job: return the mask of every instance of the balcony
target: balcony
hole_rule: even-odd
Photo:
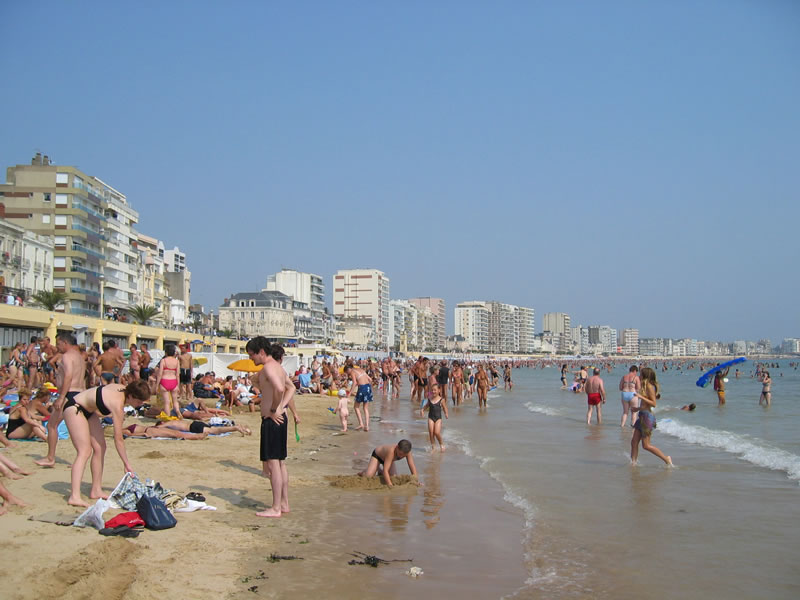
[[[82,231],[97,238],[104,240],[107,240],[106,236],[102,233],[98,231],[93,230],[82,225],[73,223],[72,226],[73,229]]]
[[[100,295],[99,290],[89,290],[89,289],[72,286],[70,290],[72,294],[73,293],[96,297],[99,299]]]
[[[42,273],[42,268],[43,266],[41,262],[37,261],[35,262],[34,263],[34,269],[33,267],[34,274],[38,274],[37,275]]]
[[[73,199],[72,204],[72,208],[75,208],[81,210],[102,220],[105,221],[106,217],[101,213],[85,204],[84,204]]]
[[[95,310],[82,308],[76,308],[71,308],[70,313],[72,314],[76,314],[95,317],[99,318],[100,314],[99,310]]]
[[[102,276],[99,272],[91,270],[81,266],[73,266],[72,271],[81,273],[93,276],[98,278]]]
[[[81,252],[94,257],[100,260],[104,260],[106,259],[105,255],[99,252],[90,249],[78,244],[73,243],[71,247],[73,251]]]

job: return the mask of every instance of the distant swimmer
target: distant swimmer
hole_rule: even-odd
[[[761,381],[762,385],[762,389],[759,400],[759,406],[763,403],[766,407],[771,405],[771,379],[770,375],[768,371],[764,371],[762,377]]]
[[[641,388],[641,382],[638,373],[638,367],[634,365],[629,368],[629,373],[622,377],[619,384],[619,389],[621,392],[621,399],[623,410],[621,421],[621,427],[624,427],[627,419],[630,413],[631,427],[633,427],[636,419],[636,412],[631,412],[631,407],[639,407],[639,401],[636,394]]]
[[[396,444],[389,444],[376,447],[372,453],[366,470],[359,473],[359,476],[372,477],[379,474],[389,488],[393,487],[391,476],[396,475],[396,461],[406,459],[410,472],[413,477],[418,478],[418,476],[412,453],[412,445],[410,441],[403,439]],[[423,486],[422,482],[417,481],[417,485],[421,487]]]
[[[685,405],[679,410],[693,412],[696,408],[696,404],[692,403],[688,405]]]
[[[562,386],[561,387],[562,390],[567,389],[567,378],[566,376],[568,371],[567,366],[567,364],[563,364],[561,368],[561,378],[560,378]]]
[[[587,401],[588,405],[587,412],[587,426],[591,421],[591,415],[596,407],[597,413],[596,421],[598,425],[602,423],[601,403],[605,403],[605,394],[604,383],[601,377],[599,368],[594,368],[592,376],[588,378],[585,384],[585,390],[587,394]]]

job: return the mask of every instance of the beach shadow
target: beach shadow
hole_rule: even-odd
[[[228,467],[235,468],[244,472],[261,476],[262,472],[261,470],[254,467],[249,466],[238,463],[231,460],[223,460],[218,462],[218,464]]]
[[[70,481],[51,481],[42,485],[42,489],[62,496],[66,502],[69,497],[71,492]],[[95,501],[88,498],[91,491],[91,482],[81,482],[81,493],[86,500],[92,505]],[[108,491],[110,493],[111,490],[104,488],[104,491]]]
[[[55,461],[56,465],[64,465],[68,467],[72,465],[70,462],[56,456]],[[47,455],[37,454],[27,454],[28,457],[34,460],[44,459]],[[38,464],[36,468],[44,468],[42,467],[38,467]]]
[[[260,510],[265,510],[268,506],[260,500],[256,500],[247,496],[248,490],[229,488],[213,488],[201,485],[194,485],[191,489],[204,492],[207,495],[213,496],[239,508]]]

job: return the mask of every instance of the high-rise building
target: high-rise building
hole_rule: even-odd
[[[468,347],[473,350],[485,352],[489,350],[489,309],[485,302],[478,301],[460,302],[455,308],[454,314],[455,320],[455,335],[460,335],[465,339]]]
[[[623,353],[630,356],[635,356],[640,354],[639,331],[638,329],[628,328],[622,330],[621,343]]]
[[[569,351],[571,344],[571,335],[570,316],[565,313],[545,313],[543,316],[543,333],[548,335],[544,338],[553,345],[557,352],[564,352]]]
[[[339,270],[333,277],[333,314],[338,319],[369,317],[372,321],[375,334],[375,344],[383,350],[388,346],[389,332],[391,326],[389,304],[390,281],[382,271],[371,269]]]
[[[6,183],[0,185],[0,195],[4,204],[6,219],[36,234],[53,237],[54,250],[53,269],[53,290],[66,292],[65,312],[99,317],[103,283],[107,292],[104,303],[127,310],[138,298],[136,280],[130,278],[137,270],[136,265],[126,262],[137,258],[135,232],[131,229],[139,217],[128,205],[124,195],[104,182],[73,167],[52,164],[49,158],[37,153],[29,165],[16,165],[7,169]]]
[[[270,275],[267,280],[265,291],[278,291],[292,298],[296,301],[307,305],[310,312],[310,325],[306,341],[313,342],[325,342],[325,292],[323,280],[319,275],[283,268],[280,272]]]
[[[536,350],[535,327],[535,309],[526,307],[518,307],[517,317],[519,329],[519,346],[518,351],[521,353],[531,353]]]
[[[408,299],[408,302],[418,307],[426,307],[430,309],[434,317],[434,324],[433,339],[430,345],[435,349],[444,349],[446,336],[446,308],[444,300],[440,298],[424,297]]]

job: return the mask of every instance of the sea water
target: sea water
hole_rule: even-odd
[[[559,369],[514,369],[514,391],[492,390],[487,411],[480,413],[471,405],[457,410],[445,424],[446,439],[469,456],[504,488],[506,500],[524,513],[520,545],[528,578],[512,597],[703,598],[800,597],[800,435],[800,375],[784,363],[782,368],[772,369],[773,401],[769,409],[758,405],[761,386],[744,366],[741,379],[729,378],[726,406],[718,407],[714,390],[695,386],[698,370],[658,372],[663,394],[655,412],[659,422],[651,442],[672,458],[677,468],[668,469],[660,459],[640,448],[638,467],[629,463],[631,427],[620,428],[621,406],[617,384],[628,368],[603,373],[607,394],[602,426],[586,424],[586,395],[560,390]],[[679,411],[682,404],[697,403],[695,412]]]

